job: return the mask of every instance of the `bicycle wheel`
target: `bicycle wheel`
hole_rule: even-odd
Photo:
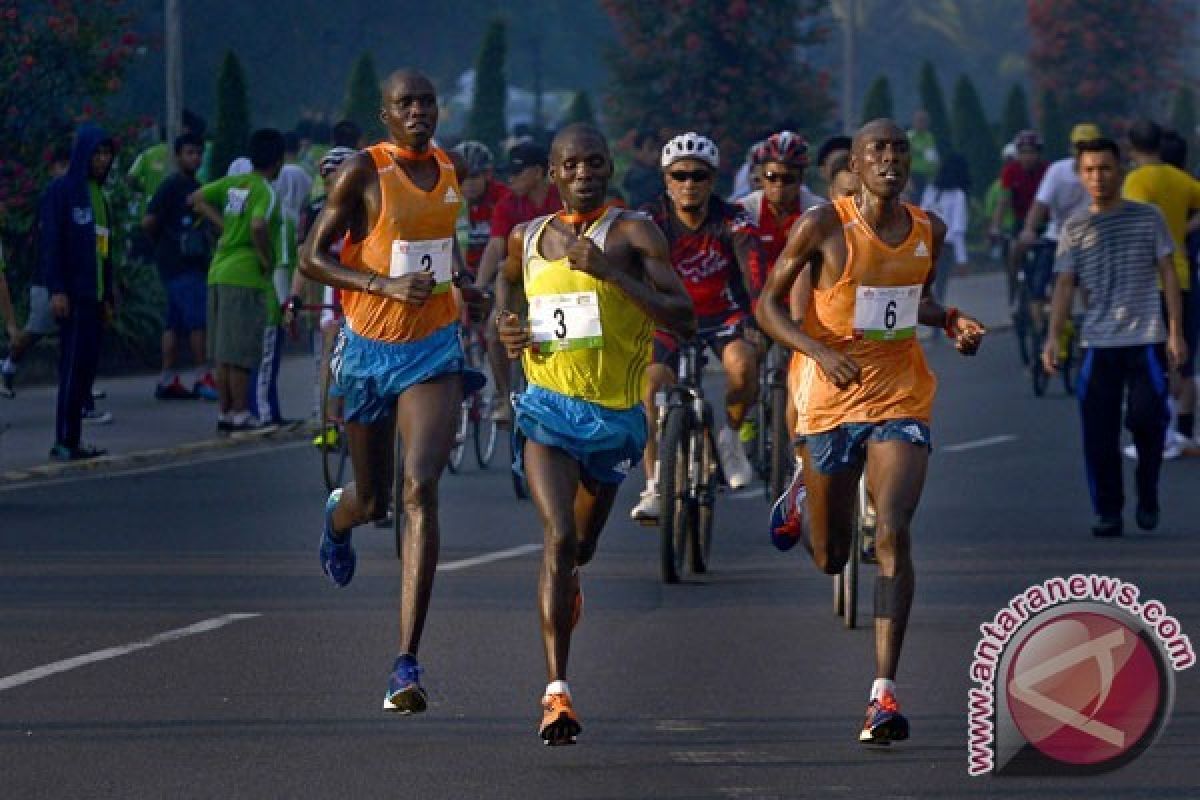
[[[843,571],[843,619],[846,629],[855,629],[857,621],[857,605],[864,522],[867,506],[866,473],[859,481],[849,557]]]
[[[478,395],[474,406],[473,433],[474,448],[476,461],[480,469],[487,469],[495,453],[497,441],[497,426],[493,416],[495,392],[485,387]]]
[[[473,397],[462,401],[460,409],[458,422],[455,434],[455,444],[450,453],[446,468],[453,474],[457,474],[461,468],[465,455],[466,441],[471,423],[471,406],[475,401]]]
[[[525,478],[517,468],[517,431],[514,423],[508,434],[509,450],[510,472],[512,485],[515,496],[519,500],[524,500],[529,497],[527,484]]]
[[[320,379],[319,430],[323,477],[326,490],[331,492],[343,485],[348,457],[348,443],[340,413],[334,413],[336,400],[330,393],[332,381],[332,373],[329,365],[334,343],[332,339],[322,342],[322,367]]]
[[[693,535],[689,547],[692,574],[703,574],[707,572],[710,564],[716,498],[719,488],[719,479],[717,467],[717,453],[712,432],[713,427],[711,410],[706,409],[704,428],[692,440],[699,445],[699,458],[694,460],[700,472],[693,484],[697,486],[696,497],[696,523],[693,527]]]
[[[770,471],[767,496],[767,502],[772,505],[785,491],[791,476],[790,471],[794,458],[790,434],[787,428],[787,405],[788,401],[786,385],[771,385],[771,402],[770,436],[772,443],[770,458]]]
[[[1049,377],[1042,365],[1040,355],[1045,339],[1046,333],[1044,323],[1041,327],[1031,320],[1029,324],[1028,346],[1030,351],[1034,355],[1029,365],[1032,388],[1035,396],[1039,397],[1044,396]]]
[[[669,410],[659,450],[659,471],[661,504],[660,525],[660,569],[662,580],[668,584],[678,583],[682,571],[695,510],[694,500],[689,495],[689,410],[677,405]]]
[[[1030,356],[1027,339],[1029,333],[1028,294],[1023,275],[1018,277],[1013,295],[1011,312],[1014,336],[1016,340],[1020,361],[1023,366],[1028,366],[1030,362]]]

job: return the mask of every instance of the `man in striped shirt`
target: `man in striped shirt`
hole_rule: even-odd
[[[1168,369],[1175,371],[1186,359],[1180,288],[1172,257],[1174,246],[1162,215],[1155,207],[1121,198],[1121,160],[1116,143],[1106,138],[1078,143],[1079,173],[1091,200],[1090,206],[1067,219],[1060,234],[1055,264],[1056,282],[1050,326],[1041,360],[1049,373],[1057,369],[1058,343],[1070,310],[1076,283],[1083,289],[1086,307],[1081,337],[1084,355],[1077,392],[1082,416],[1085,460],[1096,522],[1091,530],[1095,536],[1119,536],[1123,530],[1122,510],[1124,502],[1119,443],[1122,406],[1125,402],[1125,424],[1132,434],[1138,455],[1136,523],[1145,531],[1157,527],[1159,516],[1158,480],[1162,460],[1164,436],[1168,422]],[[1159,290],[1160,282],[1169,320],[1164,327]]]

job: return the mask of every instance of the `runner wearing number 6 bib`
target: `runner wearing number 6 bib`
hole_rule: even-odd
[[[894,680],[913,595],[910,524],[922,492],[931,443],[929,423],[937,384],[914,334],[917,323],[943,328],[962,354],[974,355],[986,331],[981,324],[954,309],[943,308],[930,296],[935,264],[947,230],[942,220],[900,200],[910,169],[909,142],[903,130],[889,120],[873,120],[854,137],[850,168],[862,183],[858,193],[808,211],[797,224],[765,286],[756,314],[765,333],[794,352],[791,367],[797,416],[796,437],[803,467],[772,513],[772,537],[781,548],[802,540],[818,567],[832,576],[859,553],[850,553],[861,476],[865,469],[868,490],[876,505],[876,547],[879,569],[875,585],[875,677],[860,742],[880,745],[908,738],[908,724],[896,704]],[[785,306],[793,286],[791,315]]]
[[[604,136],[590,125],[571,125],[554,137],[549,171],[568,212],[538,218],[515,227],[508,239],[508,255],[497,284],[498,334],[510,358],[522,357],[530,388],[513,403],[521,463],[543,524],[545,542],[539,589],[543,641],[549,682],[543,697],[539,735],[547,745],[573,744],[581,728],[566,681],[571,636],[583,605],[578,569],[590,561],[622,480],[640,459],[648,431],[640,400],[655,325],[688,337],[696,330],[692,303],[670,264],[667,243],[661,231],[645,215],[604,206],[612,162]],[[527,303],[529,318],[525,323],[516,315]]]

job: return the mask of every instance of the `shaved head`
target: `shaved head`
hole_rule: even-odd
[[[412,68],[402,68],[391,73],[385,80],[382,87],[384,96],[394,96],[397,92],[406,90],[435,91],[432,81],[424,73]]]
[[[550,161],[560,163],[562,152],[570,146],[593,145],[599,145],[605,156],[610,155],[607,140],[601,131],[593,125],[586,123],[573,123],[560,130],[553,139],[550,151]]]
[[[852,140],[852,152],[859,153],[866,142],[879,139],[892,140],[905,137],[905,132],[895,121],[887,118],[877,118],[867,122],[857,131]]]

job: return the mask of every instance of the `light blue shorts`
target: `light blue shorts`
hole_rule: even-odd
[[[796,444],[806,443],[809,456],[818,472],[829,474],[853,468],[860,468],[865,464],[867,446],[869,441],[903,441],[932,451],[931,431],[927,424],[919,420],[908,418],[902,418],[875,423],[861,422],[847,423],[825,432],[797,436]]]
[[[518,458],[516,468],[523,473],[523,448],[527,439],[548,447],[561,449],[580,464],[584,472],[600,483],[621,483],[629,471],[641,461],[648,434],[644,410],[640,404],[625,410],[613,410],[585,401],[565,396],[539,386],[531,386],[517,397],[514,406],[517,437]]]
[[[480,372],[465,369],[465,360],[459,337],[459,325],[455,322],[422,339],[401,343],[384,342],[357,335],[346,326],[342,327],[331,361],[333,380],[332,393],[345,399],[344,414],[345,421],[368,424],[387,418],[394,412],[397,397],[413,386],[449,374],[463,374],[463,394],[479,390],[487,380]]]

